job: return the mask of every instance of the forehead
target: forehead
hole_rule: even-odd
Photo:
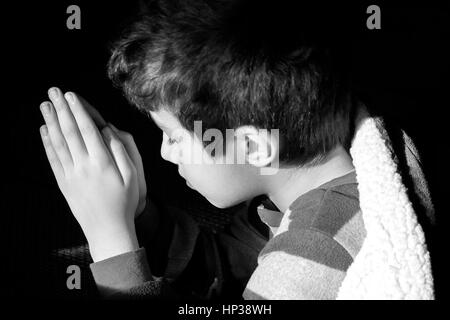
[[[153,120],[160,128],[165,129],[173,129],[181,127],[181,125],[179,121],[176,116],[175,116],[170,112],[162,108],[160,110],[156,111],[150,111],[150,115]]]

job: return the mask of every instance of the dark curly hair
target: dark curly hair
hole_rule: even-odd
[[[253,125],[258,128],[278,129],[283,143],[279,158],[281,163],[293,163],[303,165],[319,163],[337,144],[346,146],[350,138],[351,111],[350,84],[342,48],[345,43],[342,38],[342,21],[336,21],[336,8],[328,8],[325,13],[323,8],[303,5],[299,8],[279,0],[276,4],[238,0],[156,0],[148,2],[146,12],[142,13],[123,33],[122,37],[114,44],[108,67],[109,76],[115,85],[121,88],[129,101],[145,113],[167,107],[187,130],[193,131],[195,121],[202,121],[202,129],[215,128],[223,131],[245,125]]]

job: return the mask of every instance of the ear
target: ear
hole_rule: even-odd
[[[278,130],[275,135],[273,130],[262,129],[258,129],[253,126],[241,126],[235,130],[236,144],[237,142],[238,161],[244,157],[245,162],[260,168],[270,165],[274,160],[278,159],[279,145],[279,139]]]

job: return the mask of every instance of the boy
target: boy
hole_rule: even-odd
[[[46,126],[42,127],[44,146],[59,186],[87,238],[94,263],[91,267],[100,292],[109,297],[235,297],[242,294],[245,299],[334,299],[350,265],[362,246],[366,233],[360,209],[355,171],[348,149],[352,133],[354,107],[346,77],[332,52],[319,43],[311,41],[313,35],[318,35],[316,18],[300,12],[288,14],[283,21],[272,23],[275,9],[261,4],[255,15],[245,1],[151,1],[147,11],[115,45],[109,64],[109,76],[133,104],[150,116],[163,133],[161,156],[177,165],[180,174],[190,186],[220,209],[247,202],[264,194],[272,202],[257,213],[270,230],[270,239],[264,236],[264,230],[249,209],[240,211],[226,232],[217,235],[205,234],[182,212],[159,214],[147,197],[142,162],[131,136],[104,122],[95,110],[73,92],[63,93],[55,87],[49,91],[50,102],[42,104]],[[214,128],[225,135],[226,129],[233,129],[233,138],[224,140],[222,152],[207,152],[203,132]],[[262,169],[271,167],[280,160],[272,174],[262,174]],[[202,133],[194,131],[195,121],[201,121]],[[232,164],[222,160],[232,153]],[[99,132],[94,120],[103,127]],[[241,163],[236,155],[243,155]]]

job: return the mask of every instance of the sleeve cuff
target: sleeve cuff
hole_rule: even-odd
[[[145,282],[153,280],[147,259],[145,248],[140,248],[140,249],[119,255],[90,264],[90,268],[100,293],[105,294],[119,290],[128,289],[140,285]]]

